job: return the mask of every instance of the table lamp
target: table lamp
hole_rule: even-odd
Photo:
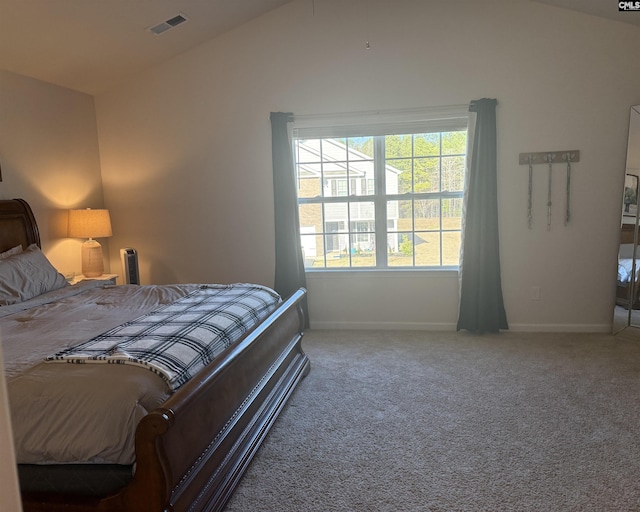
[[[102,246],[93,238],[111,237],[112,233],[109,211],[105,209],[79,209],[75,210],[69,210],[68,237],[89,239],[82,244],[82,274],[86,277],[96,277],[101,276],[104,272],[104,268]]]

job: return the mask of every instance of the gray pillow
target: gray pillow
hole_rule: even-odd
[[[0,254],[0,259],[5,259],[9,257],[15,255],[20,254],[24,251],[23,250],[21,244],[1,253]]]
[[[33,244],[24,252],[0,260],[0,305],[6,305],[13,304],[27,300],[47,292],[56,290],[69,285],[62,274],[55,269],[40,250],[37,245]]]

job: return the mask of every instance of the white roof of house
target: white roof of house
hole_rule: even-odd
[[[298,144],[298,150],[296,157],[301,178],[315,178],[320,177],[322,171],[325,178],[341,178],[347,176],[347,166],[349,177],[364,177],[373,175],[374,166],[372,157],[349,147],[338,139],[313,139],[305,140],[299,139]],[[386,170],[397,175],[403,172],[392,166],[387,165]],[[322,143],[322,153],[320,148]]]

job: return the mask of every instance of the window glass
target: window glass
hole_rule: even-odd
[[[312,269],[351,268],[435,268],[456,267],[459,263],[467,134],[466,129],[462,130],[335,138],[294,138],[294,151],[299,203],[301,238],[305,267]]]

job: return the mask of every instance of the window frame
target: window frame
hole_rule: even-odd
[[[465,185],[458,191],[415,192],[391,194],[387,194],[385,173],[388,163],[385,157],[385,135],[408,135],[436,133],[440,134],[455,131],[466,131],[468,146],[469,128],[468,105],[451,108],[444,116],[441,109],[432,120],[427,114],[427,119],[404,121],[390,121],[387,115],[385,123],[342,124],[338,123],[313,127],[313,120],[307,125],[301,128],[297,118],[294,123],[293,138],[294,168],[298,182],[297,140],[322,139],[344,139],[360,137],[373,137],[374,194],[369,194],[369,186],[357,196],[351,192],[353,177],[345,178],[348,184],[348,194],[344,196],[324,196],[324,189],[321,180],[320,187],[320,195],[313,197],[298,198],[298,206],[306,204],[318,204],[322,210],[323,267],[305,267],[305,272],[412,271],[428,272],[457,271],[460,265],[443,265],[443,253],[442,234],[448,232],[462,232],[462,226],[458,229],[444,229],[442,223],[442,201],[448,199],[463,199]],[[411,265],[389,265],[387,245],[389,230],[387,214],[387,204],[391,201],[412,201],[412,208],[415,201],[437,199],[440,205],[439,222],[439,229],[431,232],[437,233],[440,239],[439,256],[440,265],[428,266],[416,266],[416,253],[414,247]],[[359,221],[350,218],[352,204],[365,203],[373,203],[375,214],[375,229],[372,233],[375,240],[375,265],[365,266],[353,266],[352,251],[348,251],[349,261],[347,266],[327,266],[325,205],[341,203],[346,205],[347,213],[347,229],[339,234],[347,237],[350,248],[352,236],[359,237],[364,233],[351,230],[351,225]],[[466,184],[468,170],[467,161],[468,147],[464,154],[443,155],[441,149],[438,155],[440,178],[442,174],[442,158],[451,156],[464,158],[465,171],[463,179]],[[411,234],[416,233],[413,219]],[[397,229],[391,233],[401,235],[401,231]],[[412,149],[411,160],[417,159]]]

